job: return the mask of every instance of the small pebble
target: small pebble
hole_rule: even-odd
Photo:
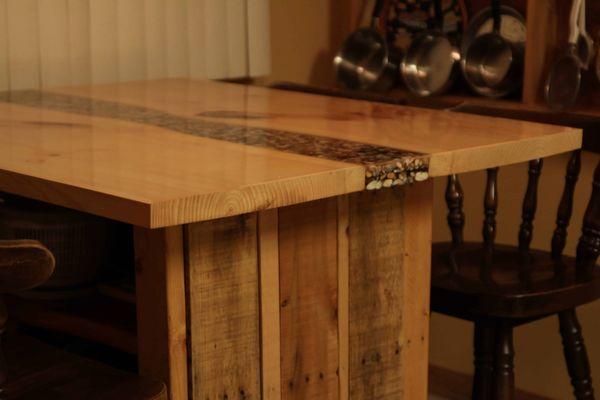
[[[383,181],[382,186],[388,188],[392,186],[393,182],[393,180],[391,179],[387,179]]]
[[[419,182],[422,181],[426,180],[428,177],[428,173],[424,171],[420,171],[416,173],[414,177],[415,181]]]
[[[374,190],[378,189],[378,183],[380,183],[380,182],[376,180],[373,180],[369,182],[366,187],[366,190]]]

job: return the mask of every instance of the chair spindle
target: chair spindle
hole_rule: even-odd
[[[465,222],[465,215],[463,211],[463,205],[464,193],[457,175],[453,174],[448,177],[445,197],[448,209],[447,220],[452,236],[452,243],[454,247],[459,246],[463,241],[463,230]]]
[[[577,247],[576,258],[576,266],[578,275],[584,277],[588,276],[593,270],[597,259],[600,254],[600,162],[596,167],[593,179],[592,194],[585,212],[581,236]]]
[[[528,179],[528,183],[522,207],[522,221],[519,232],[519,249],[526,252],[529,250],[532,239],[533,231],[533,220],[534,220],[537,207],[537,195],[539,180],[543,163],[543,159],[537,159],[529,162]]]
[[[553,233],[551,248],[552,250],[552,256],[554,260],[560,260],[566,243],[567,235],[567,229],[569,225],[572,214],[573,206],[574,192],[581,168],[580,150],[576,150],[572,154],[568,162],[566,171],[564,188],[557,212],[556,223],[556,227]]]
[[[491,250],[493,248],[496,235],[496,216],[498,201],[498,190],[497,183],[498,167],[487,169],[487,180],[484,201],[484,214],[485,214],[483,226],[483,232],[484,246],[487,250]]]

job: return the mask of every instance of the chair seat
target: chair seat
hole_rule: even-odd
[[[450,243],[434,243],[432,253],[432,310],[465,319],[473,320],[483,317],[522,319],[534,319],[573,308],[590,302],[600,297],[600,273],[595,270],[592,276],[576,277],[573,257],[563,257],[561,262],[554,262],[549,252],[533,250],[525,258],[516,246],[496,245],[491,255],[486,255],[480,242],[467,242],[452,252]]]
[[[77,399],[106,400],[126,399],[131,400],[168,400],[166,386],[160,381],[146,379],[64,351],[22,334],[11,331],[3,341],[8,369],[8,379],[0,396],[4,400],[73,400]]]

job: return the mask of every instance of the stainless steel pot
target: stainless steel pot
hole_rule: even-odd
[[[405,84],[410,91],[420,96],[429,96],[443,93],[454,82],[460,59],[460,51],[443,32],[443,15],[441,7],[441,0],[434,0],[436,27],[417,35],[412,41],[407,50],[400,67],[401,75]]]
[[[520,43],[515,43],[505,39],[500,33],[501,17],[500,0],[492,0],[493,31],[477,37],[467,47],[461,63],[463,74],[467,82],[473,90],[480,94],[490,97],[502,97],[512,92],[521,86],[523,75],[524,46]]]
[[[384,91],[390,89],[397,81],[400,59],[400,55],[396,50],[389,47],[385,39],[379,32],[377,28],[384,1],[377,0],[373,10],[371,27],[358,29],[347,38],[334,59],[334,65],[337,82],[350,89],[359,90],[371,90]]]
[[[566,51],[560,56],[556,60],[550,70],[545,87],[545,96],[547,104],[552,108],[557,109],[563,109],[575,103],[579,94],[581,79],[581,70],[582,62],[578,54],[577,44],[579,36],[578,15],[581,11],[581,6],[582,0],[573,0],[569,22],[569,38]]]

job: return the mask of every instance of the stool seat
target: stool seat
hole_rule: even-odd
[[[36,339],[11,331],[4,340],[6,361],[8,366],[7,377],[1,397],[4,400],[82,400],[114,400],[118,399],[137,400],[168,400],[166,387],[162,382],[144,378],[111,367],[101,363],[78,356],[48,345]]]
[[[465,319],[474,320],[483,316],[502,318],[513,318],[534,319],[577,307],[600,298],[600,272],[596,268],[590,275],[583,277],[576,277],[575,258],[563,256],[560,262],[554,262],[550,252],[531,249],[526,253],[521,252],[517,246],[503,245],[495,245],[491,254],[485,251],[481,242],[466,242],[454,249],[450,242],[434,243],[432,250],[432,310]]]

